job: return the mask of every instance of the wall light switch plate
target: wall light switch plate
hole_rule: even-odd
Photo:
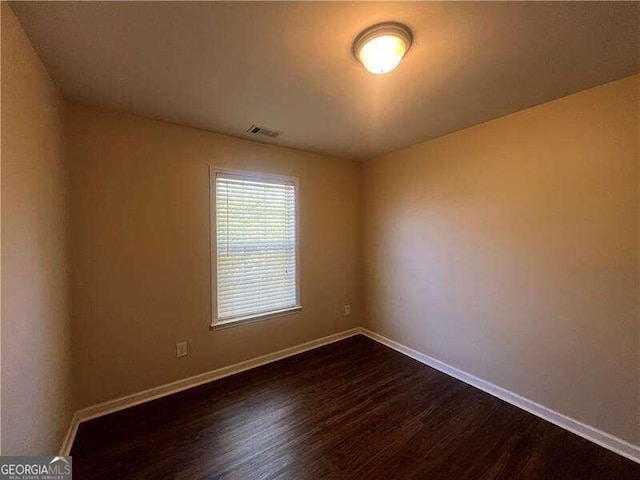
[[[187,356],[187,343],[188,342],[184,341],[176,344],[176,353],[177,357],[180,357]]]
[[[351,306],[350,304],[346,304],[345,306],[344,304],[344,315],[350,315],[351,313]]]

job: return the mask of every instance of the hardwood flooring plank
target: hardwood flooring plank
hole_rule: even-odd
[[[80,424],[72,452],[75,478],[91,480],[104,479],[231,479],[235,480],[272,479],[453,479],[457,480],[548,479],[640,479],[640,465],[615,454],[528,413],[362,336],[358,336]]]

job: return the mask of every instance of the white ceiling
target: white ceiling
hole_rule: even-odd
[[[284,131],[273,143],[350,158],[367,158],[460,129],[640,71],[640,3],[625,2],[561,3],[436,3],[420,2],[392,3],[361,2],[347,3],[79,2],[15,2],[11,5],[57,85],[70,101],[123,110],[150,117],[239,136],[253,123]],[[368,73],[351,55],[351,43],[356,35],[371,24],[389,20],[405,23],[413,30],[416,41],[399,68],[387,75],[377,76]]]

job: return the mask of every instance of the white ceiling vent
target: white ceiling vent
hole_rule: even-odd
[[[253,135],[260,135],[268,137],[275,138],[279,136],[279,135],[283,133],[282,131],[269,129],[261,126],[256,125],[252,125],[247,131],[249,133]]]

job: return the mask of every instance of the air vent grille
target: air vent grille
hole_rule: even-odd
[[[253,135],[259,135],[274,138],[278,137],[283,132],[278,130],[268,129],[268,128],[256,125],[252,125],[247,131],[249,133]]]

